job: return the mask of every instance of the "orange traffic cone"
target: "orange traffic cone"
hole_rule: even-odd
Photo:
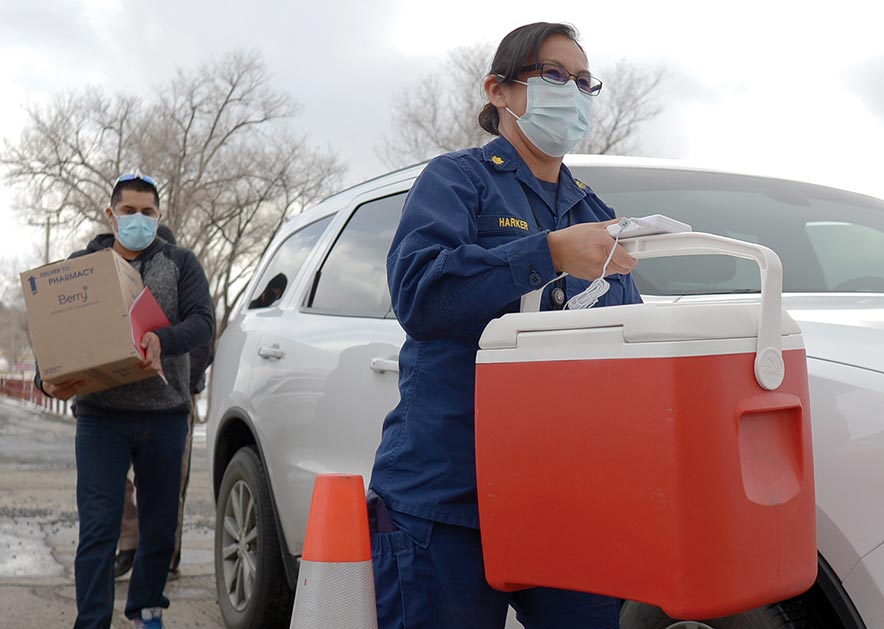
[[[316,476],[290,629],[377,629],[377,618],[368,517],[363,479],[360,475],[328,474]]]

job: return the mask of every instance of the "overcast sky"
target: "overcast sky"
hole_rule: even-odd
[[[143,95],[172,76],[177,68],[191,69],[233,50],[252,49],[261,52],[278,88],[289,92],[304,108],[296,121],[315,144],[334,150],[349,164],[348,184],[385,171],[373,149],[389,130],[391,97],[402,85],[426,72],[441,71],[447,49],[479,42],[497,42],[513,28],[532,21],[568,21],[577,27],[593,68],[607,84],[618,80],[603,71],[617,59],[668,66],[669,77],[660,92],[666,112],[644,130],[642,153],[742,171],[768,173],[848,188],[884,198],[884,40],[880,33],[884,4],[878,1],[790,2],[748,0],[741,2],[577,1],[563,2],[387,1],[217,0],[211,3],[182,0],[0,0],[0,138],[16,141],[25,123],[23,104],[43,101],[54,93],[96,84],[111,92],[120,89]],[[22,270],[35,262],[33,236],[14,219],[11,196],[0,181],[0,257]]]

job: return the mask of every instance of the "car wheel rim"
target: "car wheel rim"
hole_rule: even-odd
[[[227,597],[232,607],[239,612],[243,611],[251,599],[253,593],[257,568],[257,545],[258,529],[256,507],[251,490],[245,481],[237,481],[231,489],[224,510],[222,538],[222,552],[223,574]]]
[[[704,623],[696,621],[680,621],[666,627],[666,629],[715,629]]]

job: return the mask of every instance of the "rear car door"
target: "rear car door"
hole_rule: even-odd
[[[297,299],[282,306],[273,323],[264,328],[252,376],[252,407],[262,431],[262,444],[290,552],[298,554],[301,550],[314,475],[331,472],[360,473],[367,479],[379,440],[383,418],[397,400],[398,347],[404,338],[396,320],[390,318],[390,299],[386,281],[386,256],[401,213],[405,193],[400,188],[386,189],[356,198],[340,231],[319,255]],[[378,338],[385,340],[381,347],[374,346]]]

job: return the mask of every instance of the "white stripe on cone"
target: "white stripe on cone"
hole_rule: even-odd
[[[372,562],[329,562],[301,561],[300,570],[290,629],[377,629],[376,605]]]

